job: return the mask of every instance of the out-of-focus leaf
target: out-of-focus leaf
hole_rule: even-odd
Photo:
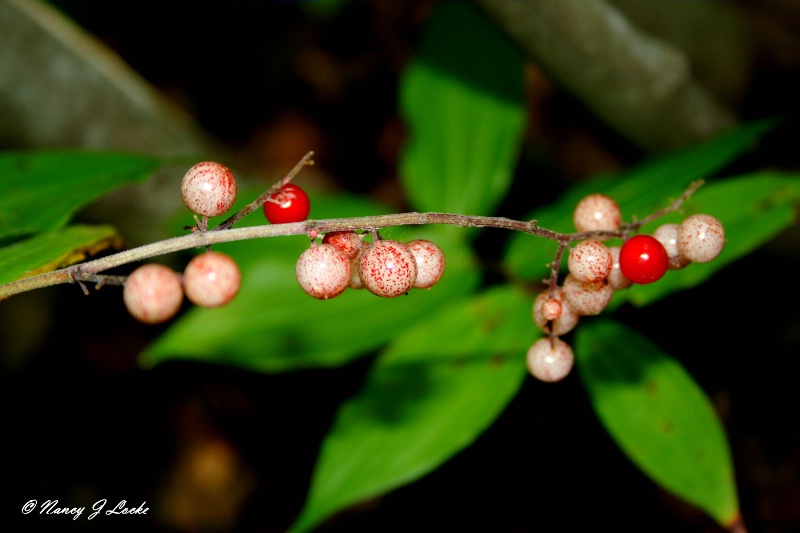
[[[0,248],[0,284],[9,282],[19,278],[31,276],[65,267],[83,260],[90,256],[110,248],[121,248],[121,238],[112,226],[103,226],[73,225],[65,228],[41,234],[5,247]]]
[[[525,121],[522,56],[475,6],[465,2],[446,2],[438,5],[428,22],[415,58],[404,74],[401,87],[401,107],[410,130],[410,137],[401,161],[401,178],[411,203],[416,209],[426,211],[445,211],[468,214],[489,214],[508,190],[516,163]]]
[[[599,319],[581,325],[576,334],[575,351],[578,362],[577,368],[589,394],[596,413],[610,434],[624,452],[642,471],[663,488],[707,512],[723,526],[731,524],[738,515],[738,503],[730,452],[723,428],[708,398],[681,365],[635,331],[609,320]]]
[[[629,221],[636,217],[641,218],[668,206],[672,199],[677,199],[694,180],[705,178],[719,170],[745,152],[762,135],[774,126],[774,121],[763,121],[742,127],[722,135],[700,146],[665,157],[646,162],[620,175],[608,176],[589,181],[571,189],[556,203],[531,213],[527,218],[537,220],[541,226],[560,232],[575,232],[572,218],[574,209],[581,198],[592,193],[603,193],[615,199],[621,208],[624,220]],[[550,241],[524,234],[515,234],[511,239],[505,256],[507,268],[516,275],[528,279],[539,279],[548,275],[548,269],[544,266],[553,259],[556,245]],[[645,232],[654,230],[665,218],[643,228]],[[687,209],[691,207],[693,200],[687,204]]]
[[[117,187],[126,183],[145,180],[159,165],[159,161],[151,157],[129,154],[100,152],[45,151],[41,152],[0,152],[0,240],[54,230],[63,226],[77,210]]]
[[[467,446],[491,424],[515,394],[527,374],[524,356],[535,335],[530,325],[530,301],[527,296],[508,288],[502,288],[473,299],[457,300],[404,333],[377,360],[362,391],[341,407],[331,430],[324,441],[307,503],[292,530],[305,531],[339,510],[412,481],[426,474]]]
[[[415,238],[429,238],[438,244],[446,254],[447,266],[442,280],[429,290],[411,290],[408,295],[393,299],[378,298],[364,290],[348,290],[338,297],[325,301],[316,300],[303,292],[296,281],[295,266],[298,257],[308,246],[308,238],[304,236],[275,238],[226,244],[213,247],[234,257],[241,268],[243,280],[240,292],[229,305],[216,309],[192,308],[143,353],[142,363],[148,365],[175,358],[193,359],[248,368],[255,370],[278,372],[308,367],[340,365],[380,347],[413,324],[436,314],[443,305],[472,291],[479,281],[471,253],[460,234],[450,228],[406,226],[381,230],[385,237],[405,241]],[[348,197],[327,198],[315,194],[313,213],[316,218],[375,214],[382,209],[374,204]]]

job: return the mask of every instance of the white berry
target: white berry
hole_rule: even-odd
[[[150,263],[137,268],[125,279],[123,290],[123,301],[130,314],[139,321],[149,324],[157,324],[170,319],[179,311],[183,298],[183,292],[180,276],[167,266],[155,263]]]
[[[633,284],[622,272],[619,263],[619,259],[621,248],[621,246],[613,246],[608,248],[611,254],[613,263],[611,271],[607,279],[608,285],[614,290],[619,290],[627,288]]]
[[[678,236],[678,248],[681,254],[690,261],[698,263],[706,263],[716,258],[721,252],[725,244],[725,237],[724,228],[720,221],[712,216],[704,214],[696,214],[688,217],[680,224]]]
[[[380,240],[365,248],[359,266],[359,276],[366,289],[377,296],[392,298],[405,294],[413,287],[417,276],[417,264],[411,251],[402,243],[392,240]]]
[[[674,223],[669,223],[659,226],[651,235],[663,245],[669,258],[669,268],[675,270],[680,269],[688,265],[691,261],[682,255],[678,247],[679,229],[681,225]]]
[[[576,279],[586,282],[597,282],[606,279],[610,273],[613,265],[613,259],[606,245],[594,239],[581,241],[570,250],[568,258],[568,267],[570,272]]]
[[[538,379],[545,382],[558,382],[568,375],[574,365],[574,355],[571,347],[565,342],[557,338],[552,338],[546,337],[536,341],[528,350],[526,362],[529,372]]]
[[[549,289],[538,294],[534,301],[532,315],[534,323],[544,332],[550,332],[547,326],[548,321],[552,321],[552,333],[558,336],[565,334],[573,329],[577,324],[580,318],[578,314],[564,299],[564,293],[562,287],[556,287],[553,293],[553,297],[549,298]],[[545,305],[551,300],[555,300],[556,303],[560,304],[560,313],[558,317],[549,319],[546,315],[550,313],[545,311]],[[551,302],[550,306],[554,307]]]
[[[616,202],[609,197],[601,194],[592,194],[583,198],[576,207],[573,215],[573,219],[576,229],[581,232],[601,230],[616,231],[619,229],[621,221],[621,212]],[[598,240],[606,240],[606,238],[601,238]]]
[[[443,274],[445,267],[445,257],[443,251],[434,243],[429,240],[418,239],[407,242],[406,245],[413,255],[417,265],[417,275],[416,280],[413,286],[416,288],[430,288],[439,281]]]
[[[566,276],[563,285],[564,295],[564,299],[575,312],[582,316],[590,316],[599,314],[606,308],[613,295],[613,289],[605,281],[593,282],[584,282],[577,279],[571,274]]]
[[[186,266],[183,277],[184,287],[187,298],[195,304],[203,307],[212,308],[224,305],[231,301],[238,293],[241,283],[241,276],[237,264],[230,256],[217,252],[206,252],[194,257]]]
[[[328,299],[339,295],[349,286],[351,279],[351,273],[350,260],[337,248],[329,244],[313,244],[310,248],[304,251],[296,263],[296,278],[302,290],[311,296],[318,299]]]
[[[184,176],[181,185],[181,192],[184,203],[191,211],[199,215],[210,217],[221,215],[227,212],[236,200],[238,189],[233,173],[226,167],[218,163],[209,161],[196,164],[189,169]]]

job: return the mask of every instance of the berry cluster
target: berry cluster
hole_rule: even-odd
[[[553,265],[553,275],[549,288],[537,295],[533,303],[533,322],[549,336],[535,342],[527,353],[527,365],[532,375],[543,381],[550,382],[562,380],[571,370],[574,360],[572,348],[559,337],[571,331],[577,324],[581,316],[597,315],[607,307],[615,290],[622,290],[632,285],[653,283],[662,278],[668,269],[681,269],[692,263],[704,263],[712,260],[720,254],[725,243],[724,227],[715,217],[704,214],[691,215],[678,224],[665,224],[657,228],[653,235],[629,235],[629,230],[622,230],[620,209],[614,200],[602,194],[592,194],[581,200],[575,208],[573,220],[578,232],[593,235],[572,246],[567,259],[568,273],[560,287],[557,283],[558,263]],[[613,237],[623,238],[622,245],[606,246],[605,241]]]
[[[395,240],[377,239],[371,243],[364,242],[364,235],[352,231],[335,231],[324,234],[321,245],[312,241],[311,247],[302,253],[296,264],[296,277],[302,290],[317,299],[328,299],[339,295],[348,288],[359,289],[365,288],[379,297],[394,298],[407,293],[413,288],[429,288],[439,281],[445,269],[445,259],[442,250],[431,241],[419,239],[403,243]]]

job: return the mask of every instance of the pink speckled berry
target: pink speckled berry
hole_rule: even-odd
[[[675,223],[668,223],[660,226],[651,235],[663,245],[669,258],[669,269],[675,270],[683,268],[692,262],[681,254],[678,248],[678,237],[680,225]]]
[[[350,260],[351,264],[351,275],[350,288],[357,289],[364,289],[365,287],[360,277],[359,270],[361,259],[365,250],[370,246],[362,241],[362,245],[355,257]]]
[[[627,288],[631,286],[634,283],[626,277],[622,272],[619,262],[619,258],[621,249],[621,246],[612,246],[608,248],[612,256],[612,269],[607,279],[608,285],[614,290],[619,290]]]
[[[528,350],[526,361],[529,372],[536,378],[545,382],[558,382],[568,375],[574,365],[574,355],[570,345],[558,338],[552,338],[546,337],[536,341]]]
[[[678,248],[681,254],[690,261],[698,263],[706,263],[716,258],[721,252],[725,244],[725,237],[724,228],[720,221],[711,215],[701,214],[696,214],[688,217],[680,224],[678,236]]]
[[[613,265],[613,259],[606,245],[596,240],[590,239],[582,241],[577,244],[570,250],[568,258],[568,267],[570,272],[576,279],[586,282],[597,282],[606,279],[610,273]]]
[[[546,298],[542,304],[541,312],[544,319],[548,321],[556,320],[562,316],[563,308],[561,301],[556,298]]]
[[[339,249],[350,259],[355,258],[362,246],[364,235],[359,235],[352,231],[333,231],[325,234],[322,241],[325,244],[331,244]]]
[[[416,288],[429,288],[436,284],[442,277],[445,267],[445,257],[443,251],[434,243],[429,240],[418,239],[407,242],[406,245],[414,256],[417,266],[417,275],[416,280],[413,286]]]
[[[155,263],[143,265],[134,270],[125,280],[123,290],[123,297],[124,303],[130,314],[139,321],[149,324],[157,324],[170,319],[179,311],[183,298],[183,292],[180,276],[167,266]]]
[[[599,314],[606,308],[612,297],[614,291],[605,281],[593,282],[584,282],[577,279],[570,273],[565,279],[563,285],[564,295],[564,299],[575,312],[583,316],[590,316]]]
[[[621,223],[621,212],[616,202],[609,197],[601,194],[592,194],[583,198],[576,207],[573,216],[574,223],[577,230],[581,232],[586,231],[606,230],[611,231],[617,231]],[[605,240],[608,238],[603,237],[598,240]]]
[[[188,263],[184,271],[183,280],[187,298],[195,304],[203,307],[212,308],[224,305],[231,301],[238,293],[241,283],[241,277],[239,269],[235,261],[228,255],[213,251],[199,254]]]
[[[572,330],[577,324],[580,318],[578,314],[564,299],[564,293],[562,287],[556,287],[552,298],[549,297],[549,289],[538,294],[533,303],[533,322],[544,332],[550,332],[547,326],[548,321],[552,320],[552,332],[557,336],[565,334]],[[551,300],[555,300],[556,303],[560,304],[560,313],[558,317],[554,318],[547,318],[554,315],[545,311],[546,304]],[[554,307],[551,301],[550,308]]]
[[[359,266],[359,276],[366,289],[377,296],[392,298],[405,294],[413,287],[417,276],[417,265],[413,254],[404,244],[393,240],[380,240],[367,247],[362,256]]]
[[[222,215],[228,211],[236,200],[238,189],[233,173],[226,167],[218,163],[209,161],[196,164],[187,171],[183,178],[181,186],[181,192],[184,203],[191,211],[199,215],[210,217]]]
[[[349,286],[351,279],[351,261],[335,246],[328,244],[312,244],[310,248],[304,251],[296,263],[296,278],[303,291],[315,298],[324,300],[338,296]]]

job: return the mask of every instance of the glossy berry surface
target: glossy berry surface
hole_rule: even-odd
[[[414,256],[417,266],[417,276],[413,286],[416,288],[429,288],[436,284],[441,278],[445,269],[445,257],[443,251],[434,243],[428,240],[416,239],[406,243],[407,247]]]
[[[400,296],[408,292],[414,285],[417,275],[417,265],[413,254],[404,244],[393,240],[380,240],[367,247],[362,254],[359,266],[359,276],[365,288],[370,292],[381,297],[392,298]]]
[[[557,338],[553,339],[552,344],[550,338],[546,337],[536,341],[528,350],[526,361],[529,372],[538,379],[545,382],[558,382],[568,375],[574,365],[574,356],[572,348],[565,342]]]
[[[170,319],[179,311],[183,298],[183,290],[180,276],[166,265],[151,263],[139,267],[130,274],[124,282],[123,293],[123,300],[127,309],[132,316],[141,322],[149,324],[157,324]]]
[[[359,235],[352,231],[333,231],[325,234],[322,241],[323,244],[330,244],[334,246],[344,253],[350,260],[356,257],[361,248],[363,241],[363,235]]]
[[[298,222],[306,220],[310,212],[310,199],[303,189],[290,183],[285,185],[277,192],[271,195],[264,204],[264,212],[267,219],[270,223],[275,224]]]
[[[625,242],[620,250],[619,261],[620,268],[624,276],[634,283],[641,284],[646,284],[654,282],[661,278],[669,267],[669,257],[663,245],[655,238],[649,235],[636,235]]]
[[[237,197],[238,187],[233,174],[228,168],[218,163],[209,161],[196,164],[187,171],[182,180],[181,187],[181,192],[184,203],[191,211],[199,215],[210,217],[224,214],[231,208]]]
[[[579,242],[570,250],[568,258],[568,267],[570,272],[576,279],[586,282],[597,282],[606,279],[610,273],[613,265],[613,259],[606,245],[596,240],[590,239]]]
[[[573,329],[578,323],[580,316],[564,299],[564,290],[560,287],[556,287],[551,299],[548,290],[543,291],[534,299],[532,316],[534,322],[540,330],[549,334],[551,328],[554,335],[562,335],[567,333]],[[557,313],[552,309],[556,306],[550,301],[554,300],[558,305]],[[549,328],[547,322],[551,322]]]
[[[616,202],[609,197],[601,194],[592,194],[583,198],[577,205],[573,214],[573,221],[577,230],[581,232],[601,230],[615,231],[619,229],[621,221],[621,212]]]
[[[614,290],[605,281],[591,282],[580,281],[571,274],[568,274],[563,282],[564,302],[580,316],[591,316],[600,314],[609,304],[613,296]]]
[[[241,283],[241,277],[239,269],[235,261],[227,255],[217,252],[204,252],[192,258],[185,268],[183,278],[184,288],[187,298],[196,305],[209,308],[219,307],[228,303],[235,297],[239,290]]]
[[[696,214],[688,217],[680,224],[678,234],[678,249],[683,256],[692,262],[703,263],[713,260],[720,254],[725,244],[725,235],[724,228],[720,221],[711,215],[701,214]]]
[[[351,279],[351,261],[339,249],[329,244],[313,244],[310,248],[304,251],[296,263],[296,278],[302,290],[312,297],[323,300],[338,296],[349,286]]]

